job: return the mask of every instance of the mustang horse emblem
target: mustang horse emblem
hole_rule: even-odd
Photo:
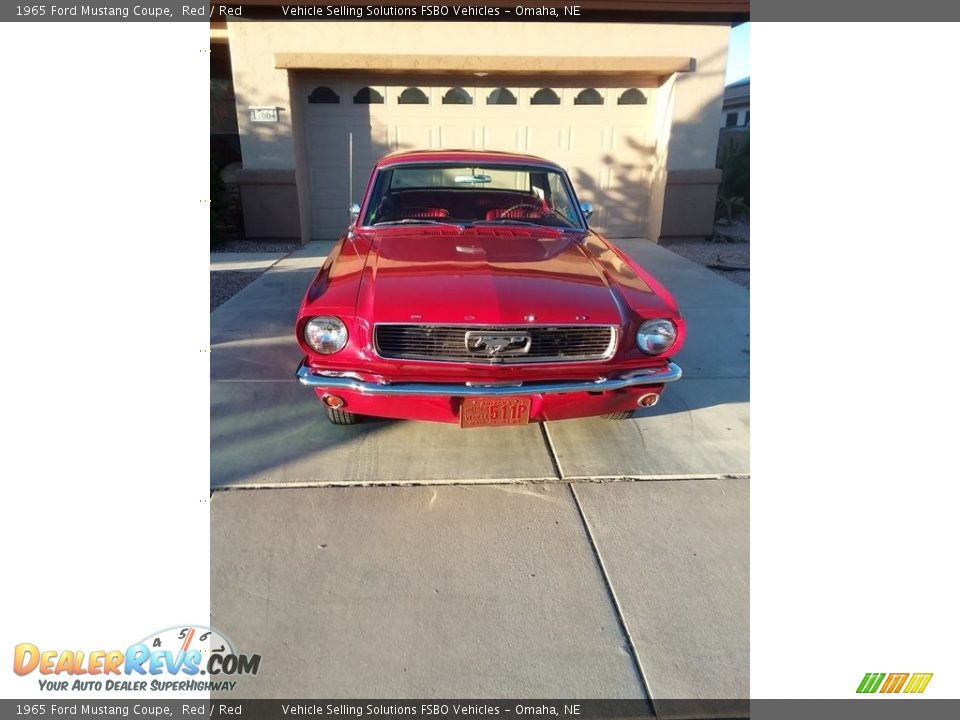
[[[501,356],[523,355],[529,352],[531,344],[531,336],[526,332],[512,333],[498,333],[478,331],[468,331],[465,336],[465,343],[467,348],[471,353],[490,357]]]

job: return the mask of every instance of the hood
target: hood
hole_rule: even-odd
[[[462,323],[493,324],[555,323],[620,324],[626,318],[619,295],[611,290],[607,279],[581,245],[583,235],[530,228],[469,228],[462,230],[418,227],[414,230],[396,229],[374,233],[356,313],[375,322]]]

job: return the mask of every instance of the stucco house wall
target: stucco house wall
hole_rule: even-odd
[[[603,71],[603,57],[647,57],[653,69],[657,58],[691,58],[690,71],[661,76],[654,101],[657,127],[648,195],[640,200],[650,206],[647,235],[652,239],[710,234],[719,174],[714,168],[718,134],[723,118],[721,110],[729,32],[728,25],[593,23],[470,23],[230,22],[228,29],[244,169],[240,181],[249,236],[309,238],[308,215],[302,205],[310,199],[303,189],[302,165],[304,153],[296,138],[291,88],[297,86],[292,72],[276,66],[278,54],[369,55],[374,66],[376,55],[440,56],[452,73],[475,55],[513,57],[530,71],[542,72],[547,86],[554,58],[570,58],[584,75]],[[248,107],[269,106],[280,108],[278,123],[250,123]]]

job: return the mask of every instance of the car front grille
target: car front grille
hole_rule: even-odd
[[[505,326],[389,324],[377,324],[374,330],[374,342],[378,354],[383,358],[494,364],[513,364],[543,362],[568,362],[602,360],[612,356],[616,348],[617,327],[607,325]]]

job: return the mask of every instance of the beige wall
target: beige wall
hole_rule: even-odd
[[[501,56],[558,57],[692,57],[695,71],[675,74],[661,80],[662,86],[652,99],[659,127],[651,170],[650,198],[637,199],[651,207],[648,236],[659,239],[660,213],[669,184],[666,177],[671,171],[714,168],[718,131],[722,123],[721,108],[729,29],[726,25],[664,25],[520,23],[382,23],[241,22],[228,24],[242,150],[245,169],[295,169],[296,159],[288,71],[275,68],[275,53],[300,53],[351,54],[378,53],[402,55]],[[274,124],[249,123],[248,106],[279,106],[281,122]],[[712,221],[712,201],[708,212]]]
[[[675,107],[676,83],[676,75],[673,75],[664,82],[658,90],[656,97],[655,133],[656,137],[651,173],[650,208],[648,219],[647,237],[654,240],[659,240],[664,204],[667,172],[668,152],[671,134],[671,128]]]
[[[674,74],[672,123],[667,163],[667,169],[671,171],[714,167],[714,162],[717,133],[722,122],[722,100],[726,70],[728,27],[706,29],[717,32],[713,43],[707,43],[705,38],[700,38],[703,44],[696,46],[696,68],[694,72]]]
[[[299,215],[297,185],[294,172],[290,170],[270,169],[251,170],[244,168],[237,176],[244,213],[244,231],[247,238],[301,239],[301,221]]]
[[[707,236],[712,233],[717,190],[720,179],[719,171],[714,171],[719,130],[723,122],[722,105],[726,67],[728,34],[724,32],[722,45],[700,45],[694,72],[675,74],[662,84],[657,95],[657,141],[647,236],[654,240]]]

